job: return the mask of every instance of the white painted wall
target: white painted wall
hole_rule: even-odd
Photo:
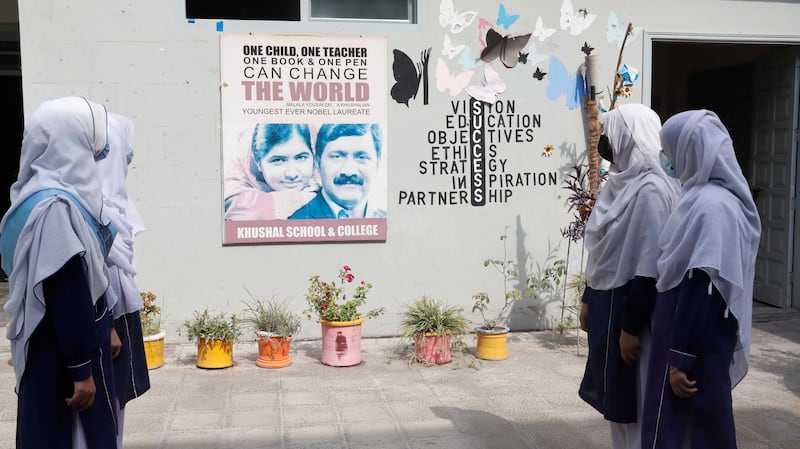
[[[165,302],[170,333],[198,307],[241,311],[246,288],[260,296],[292,297],[294,311],[303,310],[308,277],[314,273],[333,280],[339,265],[350,264],[358,278],[375,284],[368,297],[371,306],[387,306],[388,314],[365,324],[364,333],[370,336],[395,334],[401,304],[426,293],[464,307],[471,319],[472,295],[482,289],[499,298],[502,278],[483,266],[483,259],[503,257],[499,235],[509,226],[511,256],[520,259],[529,253],[540,263],[550,249],[566,256],[566,242],[558,232],[570,219],[565,206],[566,191],[559,185],[516,189],[510,202],[483,206],[413,206],[397,204],[400,190],[445,190],[448,178],[419,175],[418,163],[431,157],[426,131],[443,128],[451,97],[438,91],[434,71],[445,33],[439,22],[439,1],[422,0],[419,26],[226,22],[224,31],[260,34],[290,34],[388,36],[389,66],[392,49],[400,49],[414,57],[424,48],[431,47],[431,104],[422,106],[421,95],[407,107],[389,100],[389,206],[388,237],[386,243],[222,246],[219,63],[219,34],[214,21],[187,22],[181,0],[102,1],[88,0],[78,7],[67,2],[27,0],[19,5],[25,116],[46,99],[66,95],[84,95],[132,118],[136,125],[136,155],[130,171],[130,191],[149,229],[137,241],[140,289],[153,291]],[[513,35],[533,31],[538,16],[557,31],[547,43],[532,39],[538,53],[557,56],[573,74],[584,60],[579,48],[588,41],[602,62],[601,72],[611,84],[618,48],[606,40],[606,22],[613,9],[624,27],[628,20],[652,33],[764,36],[798,41],[799,4],[793,1],[677,0],[667,2],[573,1],[575,8],[587,7],[599,16],[587,31],[575,37],[559,28],[559,1],[503,0],[508,12],[522,15],[507,31]],[[585,150],[582,110],[566,108],[564,98],[551,102],[546,95],[547,81],[537,82],[530,76],[536,66],[530,64],[507,70],[494,63],[509,87],[499,98],[515,101],[518,113],[542,114],[542,125],[531,144],[500,145],[500,157],[508,159],[511,171],[558,171],[560,177]],[[558,294],[543,308],[541,302],[521,304],[514,309],[513,329],[544,328],[559,309]],[[457,11],[475,10],[494,25],[500,2],[453,0]],[[642,70],[645,83],[648,75],[641,35],[626,49],[624,62]],[[466,32],[450,35],[454,43],[467,43],[475,54],[479,52],[477,20]],[[306,320],[301,337],[318,338],[317,325]],[[541,157],[544,144],[557,147],[552,158]],[[641,84],[636,85],[634,96],[625,101],[641,101]],[[453,72],[464,70],[454,61],[446,61]],[[390,65],[386,70],[390,87],[393,82]],[[481,72],[475,73],[472,84],[481,82]],[[468,99],[464,92],[455,99]],[[547,60],[540,67],[547,72]]]

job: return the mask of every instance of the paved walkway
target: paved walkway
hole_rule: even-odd
[[[562,337],[550,332],[511,333],[508,360],[494,362],[480,361],[470,353],[458,353],[451,364],[439,366],[408,365],[403,354],[405,347],[398,339],[366,339],[363,343],[363,363],[352,368],[332,368],[319,363],[320,341],[293,342],[291,366],[273,371],[255,366],[256,343],[240,342],[235,349],[236,366],[222,370],[205,370],[194,367],[195,348],[180,337],[170,335],[164,367],[150,371],[153,389],[127,406],[125,448],[198,449],[210,448],[346,449],[495,449],[542,448],[587,449],[611,447],[608,426],[595,411],[580,400],[576,393],[585,362],[585,345],[577,355],[574,334]],[[767,316],[754,324],[751,372],[734,391],[739,449],[800,449],[800,320],[797,313]],[[7,340],[1,339],[0,348],[0,449],[13,448],[16,411],[13,369],[5,362],[10,356]],[[474,336],[465,340],[470,349],[474,349]]]

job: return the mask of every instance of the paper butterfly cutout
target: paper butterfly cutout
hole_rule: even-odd
[[[636,68],[623,64],[618,71],[621,77],[623,86],[632,86],[638,80],[639,76],[639,72]]]
[[[582,52],[587,56],[591,55],[591,53],[594,49],[594,47],[591,47],[586,41],[581,49]]]
[[[514,23],[520,18],[520,14],[515,14],[511,15],[507,14],[505,6],[501,3],[498,10],[498,18],[496,23],[503,26],[507,30]]]
[[[390,92],[393,99],[399,103],[404,104],[408,107],[408,103],[411,98],[416,98],[419,89],[421,78],[425,77],[427,84],[427,71],[428,61],[430,54],[430,48],[423,51],[421,57],[421,61],[416,63],[406,54],[402,50],[394,49],[393,51],[394,59],[392,67],[394,78],[396,82],[392,87]]]
[[[535,71],[532,76],[536,79],[540,81],[543,80],[544,76],[547,75],[547,72],[542,72],[538,66],[537,67]]]
[[[546,28],[543,23],[542,17],[540,15],[537,19],[534,30],[533,35],[538,38],[540,42],[542,42],[549,38],[553,34],[557,31],[553,28]]]
[[[484,72],[485,82],[482,86],[472,85],[466,86],[466,91],[471,97],[483,102],[489,103],[493,103],[497,100],[497,95],[505,91],[507,86],[505,82],[495,70],[488,64],[484,64]]]
[[[567,107],[574,110],[578,104],[578,100],[579,96],[577,75],[570,75],[567,70],[562,61],[555,56],[551,56],[550,61],[548,75],[549,84],[546,89],[547,96],[549,100],[553,101],[558,99],[563,95],[565,95]]]
[[[529,53],[520,51],[518,55],[518,62],[523,64],[527,64],[528,60],[528,57]]]
[[[485,33],[490,29],[492,29],[492,25],[486,20],[480,17],[478,25],[478,39],[481,45],[481,49],[485,48],[487,44],[484,38]]]
[[[440,12],[439,19],[440,25],[444,28],[450,27],[450,32],[456,34],[461,32],[473,22],[478,15],[477,11],[468,11],[461,13],[456,13],[452,0],[442,0],[440,7]]]
[[[537,52],[535,43],[531,43],[528,49],[528,61],[532,64],[537,64],[545,60],[550,56],[542,54]]]
[[[467,47],[464,45],[452,45],[451,38],[450,40],[449,35],[445,34],[443,42],[442,56],[446,56],[451,60],[453,59]]]
[[[574,10],[571,0],[564,0],[561,7],[560,26],[563,31],[569,29],[572,36],[577,36],[586,30],[598,16],[594,14],[590,14],[584,9],[580,10],[576,13]]]
[[[620,24],[619,20],[615,12],[611,10],[607,22],[607,41],[610,43],[616,43],[617,48],[621,48],[624,40],[627,29],[627,24]],[[636,39],[642,30],[642,27],[633,27],[633,34],[627,38],[627,42],[630,42]]]
[[[459,63],[464,70],[469,70],[474,68],[478,66],[481,62],[479,58],[474,58],[471,53],[471,48],[467,46],[461,54],[459,58]]]
[[[486,37],[486,47],[481,53],[481,60],[485,62],[490,62],[499,58],[505,67],[512,68],[516,66],[519,59],[519,52],[525,48],[530,38],[531,33],[517,36],[503,36],[493,29],[490,28],[487,32]]]
[[[436,73],[436,84],[437,88],[440,92],[444,92],[447,90],[450,96],[454,97],[460,94],[467,86],[471,80],[474,72],[473,70],[466,71],[456,74],[452,74],[444,60],[441,58],[437,58]]]

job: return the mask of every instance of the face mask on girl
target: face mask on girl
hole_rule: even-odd
[[[609,140],[607,136],[601,134],[598,143],[598,152],[601,157],[608,162],[613,163],[613,151]]]
[[[676,172],[672,164],[666,156],[662,150],[659,154],[660,165],[663,171],[669,176],[676,179],[680,179]]]

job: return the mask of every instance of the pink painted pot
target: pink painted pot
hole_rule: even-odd
[[[365,318],[361,317],[352,321],[330,321],[320,320],[322,331],[322,351],[321,362],[326,365],[339,367],[356,365],[361,363],[361,326]]]
[[[415,351],[417,359],[428,363],[439,364],[447,363],[451,361],[451,335],[447,334],[440,336],[435,333],[427,333],[424,335],[418,335],[415,339]]]

